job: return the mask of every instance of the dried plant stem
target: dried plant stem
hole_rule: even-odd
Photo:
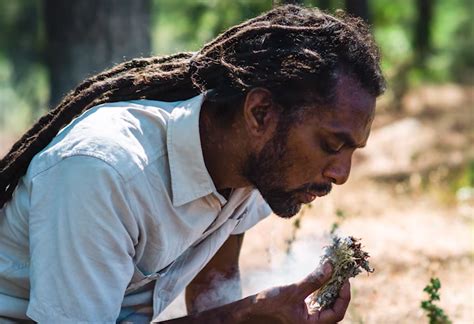
[[[344,282],[349,278],[357,276],[363,269],[370,273],[374,271],[370,266],[368,262],[369,254],[361,249],[361,244],[357,242],[360,240],[350,237],[344,237],[332,236],[332,245],[327,247],[324,255],[321,260],[321,264],[329,260],[333,266],[333,273],[331,279],[320,289],[309,296],[308,306],[310,310],[319,310],[331,307],[334,302],[337,298],[340,290]]]

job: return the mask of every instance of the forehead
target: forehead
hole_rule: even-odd
[[[339,132],[350,133],[357,143],[364,144],[369,134],[375,111],[375,102],[376,98],[367,91],[352,77],[343,75],[339,79],[336,85],[336,94],[334,102],[330,105],[326,107],[317,109],[317,119],[318,127],[328,132],[334,133]]]

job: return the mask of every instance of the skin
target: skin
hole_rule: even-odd
[[[263,88],[255,88],[248,92],[244,103],[232,121],[231,126],[219,123],[212,105],[203,105],[200,123],[202,148],[206,166],[218,190],[224,194],[233,188],[253,186],[258,189],[277,215],[284,217],[293,217],[302,205],[328,193],[332,184],[340,185],[346,182],[350,173],[352,156],[356,148],[364,147],[369,136],[375,110],[375,97],[371,95],[353,78],[343,73],[336,84],[336,96],[334,102],[328,106],[309,105],[301,110],[295,121],[282,135],[281,108],[273,102],[271,93]],[[197,296],[209,290],[215,277],[219,274],[230,277],[238,274],[238,259],[242,238],[231,236],[209,263],[188,287],[186,293],[187,308],[193,315],[169,321],[171,323],[334,323],[343,319],[350,300],[349,282],[344,285],[334,306],[330,309],[310,314],[304,302],[305,298],[324,284],[330,277],[332,267],[326,264],[324,271],[319,268],[302,280],[291,285],[271,288],[260,293],[208,311],[201,311],[193,302]]]

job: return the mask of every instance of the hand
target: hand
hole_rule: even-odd
[[[229,304],[205,311],[176,319],[165,321],[159,323],[188,324],[202,323],[215,324],[231,323],[248,324],[266,324],[270,323],[275,324],[324,324],[335,323],[342,320],[344,316],[350,300],[350,292],[349,281],[344,284],[332,308],[310,313],[304,300],[312,293],[319,288],[330,279],[332,271],[332,266],[328,263],[323,266],[324,270],[318,268],[301,281],[290,285],[271,288],[252,296],[247,297]]]
[[[256,317],[245,323],[267,323],[271,317],[274,324],[275,320],[281,323],[322,324],[331,323],[335,323],[343,319],[350,300],[350,285],[348,281],[342,287],[338,297],[331,309],[327,309],[310,313],[304,300],[313,292],[321,287],[324,283],[330,279],[332,271],[332,266],[327,262],[322,268],[314,271],[301,281],[291,285],[271,288],[260,293],[255,296],[255,308],[258,312]]]

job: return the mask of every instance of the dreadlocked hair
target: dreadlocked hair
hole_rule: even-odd
[[[274,94],[276,102],[282,103],[282,107],[290,107],[294,101],[305,97],[294,95],[304,87],[322,100],[330,98],[335,78],[335,71],[342,69],[351,73],[369,93],[378,96],[384,91],[385,83],[379,66],[380,56],[369,29],[363,21],[338,11],[334,17],[315,8],[304,8],[292,5],[286,5],[275,9],[228,29],[195,53],[188,52],[162,57],[140,58],[125,62],[83,81],[77,88],[65,96],[58,106],[42,117],[15,143],[0,163],[0,208],[10,199],[19,180],[25,173],[32,158],[50,143],[60,130],[82,113],[94,106],[104,103],[140,99],[149,99],[166,101],[183,100],[212,89],[212,95],[209,100],[224,101],[237,96],[243,97],[253,87],[265,87]]]

